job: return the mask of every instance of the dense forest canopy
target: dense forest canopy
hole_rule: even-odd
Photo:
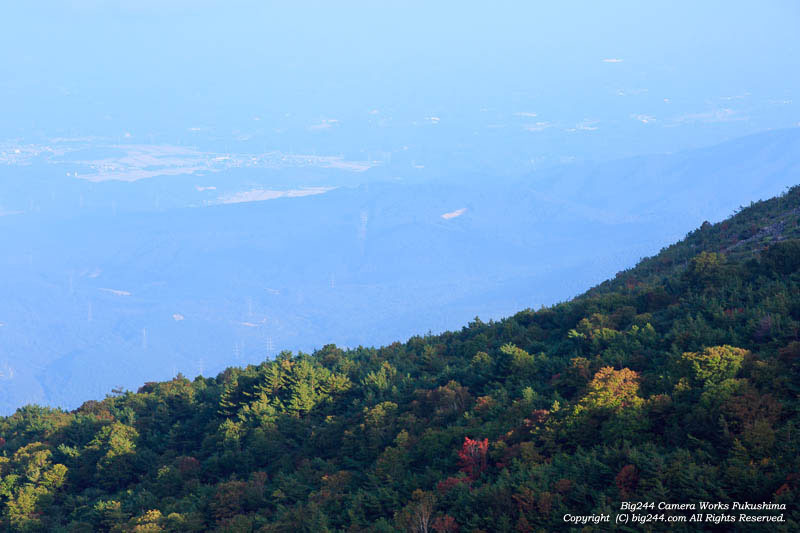
[[[517,532],[565,530],[564,514],[618,513],[622,501],[785,503],[784,523],[761,525],[771,531],[797,531],[800,523],[796,502],[800,484],[800,401],[800,186],[779,197],[750,205],[720,224],[704,224],[681,241],[573,300],[486,324],[477,318],[458,332],[419,336],[380,348],[341,349],[331,344],[311,354],[286,352],[260,364],[228,369],[216,376],[145,384],[137,392],[115,391],[102,401],[89,401],[73,412],[28,405],[0,422],[0,524],[10,531],[216,531],[235,532],[356,531]],[[758,529],[759,524],[651,524],[626,530]]]

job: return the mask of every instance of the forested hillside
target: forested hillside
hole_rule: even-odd
[[[622,501],[786,503],[785,522],[760,526],[770,531],[797,531],[800,524],[796,503],[800,489],[800,335],[800,186],[780,197],[753,204],[720,224],[705,224],[682,241],[572,301],[488,323],[476,319],[460,331],[416,337],[381,348],[340,349],[330,344],[312,354],[281,353],[276,359],[243,368],[230,368],[216,376],[145,384],[137,393],[116,391],[101,402],[88,402],[72,413],[30,405],[0,420],[0,522],[11,531],[225,531],[232,532],[359,531],[512,532],[564,530],[564,514],[616,513]],[[756,530],[760,524],[650,524],[620,530],[637,531]]]

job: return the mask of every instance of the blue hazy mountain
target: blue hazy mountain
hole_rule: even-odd
[[[706,220],[719,221],[747,201],[775,196],[800,177],[800,129],[786,129],[749,136],[706,148],[591,163],[586,161],[492,175],[429,157],[424,178],[413,173],[420,164],[403,156],[296,160],[289,156],[198,155],[193,150],[91,143],[67,150],[59,143],[33,149],[23,163],[0,166],[0,270],[0,412],[32,402],[71,407],[90,397],[99,398],[117,386],[135,388],[145,382],[183,374],[212,373],[225,367],[262,360],[283,349],[308,350],[330,343],[348,346],[380,344],[461,325],[476,316],[489,319],[567,299],[676,240]],[[26,156],[15,147],[7,157]]]

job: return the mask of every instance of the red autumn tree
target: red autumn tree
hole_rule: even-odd
[[[629,497],[635,489],[638,483],[639,475],[635,466],[630,464],[623,467],[617,475],[615,479],[615,483],[622,497],[625,498]]]
[[[455,487],[461,484],[469,484],[471,479],[464,477],[453,477],[451,476],[437,483],[437,489],[440,494],[445,494]]]
[[[471,439],[465,436],[465,440],[459,453],[459,457],[462,471],[464,471],[471,480],[476,479],[480,474],[486,470],[487,464],[488,439],[483,439],[483,441]]]
[[[456,533],[459,531],[459,527],[454,518],[448,515],[443,515],[445,516],[440,516],[435,519],[432,525],[433,529],[438,533]]]

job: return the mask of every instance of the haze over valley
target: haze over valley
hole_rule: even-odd
[[[752,199],[777,195],[796,180],[800,166],[800,130],[792,129],[753,135],[709,148],[605,162],[564,165],[497,180],[466,175],[428,181],[391,178],[397,168],[385,162],[367,169],[328,165],[328,159],[286,159],[274,156],[275,165],[204,165],[202,170],[171,174],[152,163],[159,175],[140,179],[81,179],[75,163],[38,158],[1,167],[5,216],[0,217],[4,255],[0,317],[2,404],[7,413],[23,403],[42,403],[73,408],[90,396],[100,398],[115,387],[134,388],[144,382],[184,374],[215,373],[229,365],[256,362],[285,349],[310,351],[332,342],[341,346],[382,345],[417,334],[458,328],[477,316],[488,320],[568,299],[695,229],[705,220],[718,221]],[[197,158],[194,151],[171,152],[174,168],[185,168],[182,157]],[[153,153],[156,149],[120,146],[117,153]],[[135,172],[119,163],[109,172]]]
[[[486,321],[570,298],[679,239],[706,220],[717,222],[753,200],[774,196],[799,181],[800,147],[796,6],[781,1],[754,12],[722,2],[693,6],[692,18],[666,6],[629,6],[616,12],[590,5],[568,15],[563,8],[501,4],[490,12],[469,5],[441,3],[377,8],[371,4],[279,6],[250,2],[229,6],[219,2],[50,2],[40,15],[21,5],[8,6],[0,31],[0,306],[0,412],[9,413],[26,402],[74,408],[87,399],[183,373],[190,377],[263,360],[285,349],[309,351],[330,343],[348,347],[378,345],[463,326],[477,316]]]

